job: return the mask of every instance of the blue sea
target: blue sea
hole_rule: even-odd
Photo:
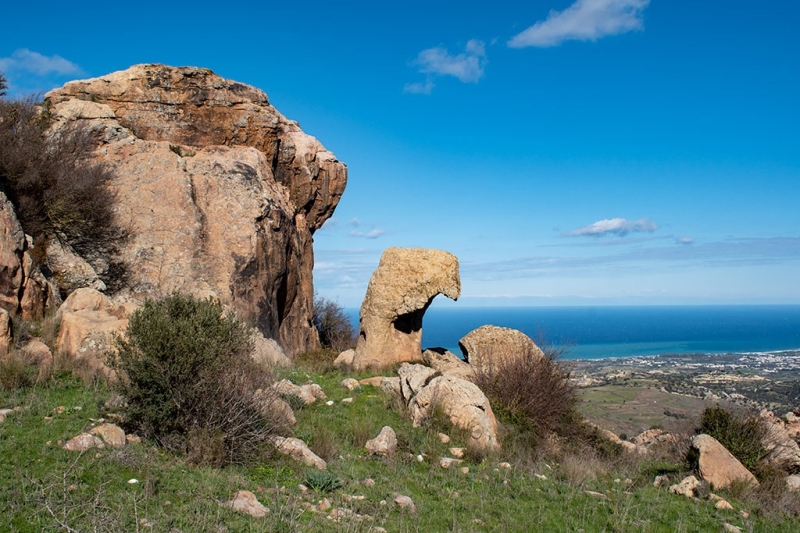
[[[423,319],[423,348],[443,347],[460,356],[459,339],[472,330],[482,325],[489,324],[519,329],[535,340],[543,338],[550,343],[569,347],[566,359],[589,359],[685,353],[740,353],[800,350],[800,305],[772,305],[768,306],[637,306],[615,307],[517,307],[429,308]],[[358,326],[358,309],[347,309],[348,314]]]

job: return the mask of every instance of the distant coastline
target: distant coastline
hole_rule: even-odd
[[[458,340],[471,330],[485,324],[490,324],[520,329],[536,340],[540,337],[569,349],[564,358],[585,360],[687,354],[749,354],[794,351],[800,350],[800,305],[748,305],[714,306],[631,306],[587,307],[513,307],[431,308],[426,313],[423,324],[423,347],[443,346],[459,356]],[[346,309],[347,313],[358,327],[358,309]]]

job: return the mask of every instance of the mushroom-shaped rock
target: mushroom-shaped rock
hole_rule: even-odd
[[[711,436],[706,434],[695,435],[692,441],[692,445],[699,453],[698,464],[701,477],[713,485],[715,489],[727,488],[734,481],[742,481],[759,484],[754,475],[741,464],[724,446]]]
[[[278,451],[283,454],[288,456],[297,461],[302,462],[308,466],[312,466],[320,470],[324,470],[328,467],[324,460],[311,451],[305,443],[299,439],[291,437],[273,437],[272,442]]]
[[[378,455],[386,457],[392,457],[395,453],[397,449],[397,440],[395,432],[390,426],[384,426],[378,436],[368,441],[365,446],[366,451],[371,455]]]
[[[440,407],[453,425],[470,432],[469,446],[478,451],[492,451],[500,448],[497,433],[497,423],[489,402],[481,390],[474,384],[456,377],[444,375],[433,378],[411,401],[409,405],[414,427],[419,426],[427,420],[436,406]]]
[[[459,342],[464,358],[472,367],[481,368],[488,368],[509,357],[523,356],[537,359],[543,357],[543,353],[529,337],[519,330],[491,325],[484,325],[472,331],[463,337]]]
[[[434,297],[441,293],[456,301],[461,291],[458,260],[454,255],[443,251],[418,248],[402,248],[390,247],[383,253],[378,267],[371,277],[360,312],[360,331],[352,365],[357,369],[381,368],[404,362],[421,362],[422,318]]]

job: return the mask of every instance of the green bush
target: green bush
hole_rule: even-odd
[[[766,450],[762,444],[762,440],[766,433],[766,427],[757,415],[748,415],[740,413],[734,413],[718,406],[706,408],[703,412],[697,432],[707,434],[715,438],[749,470],[757,472],[760,460],[766,455]]]
[[[303,483],[309,488],[318,492],[327,493],[341,488],[344,484],[337,477],[329,472],[316,470],[308,472]]]
[[[334,301],[315,295],[314,304],[313,323],[317,330],[322,346],[338,352],[351,348],[355,345],[356,335],[355,329],[341,306]]]
[[[224,314],[221,305],[212,299],[202,300],[175,293],[160,300],[147,299],[143,306],[132,314],[125,337],[115,339],[117,352],[109,356],[109,363],[118,375],[118,386],[128,402],[124,412],[127,427],[169,448],[187,452],[193,462],[207,464],[246,463],[258,457],[264,450],[268,439],[282,427],[277,412],[271,408],[273,397],[269,392],[273,379],[270,370],[254,362],[251,357],[252,345],[250,329],[231,314]]]

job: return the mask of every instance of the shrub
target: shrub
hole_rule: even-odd
[[[317,330],[322,346],[338,352],[351,348],[355,345],[356,332],[349,318],[338,303],[315,294],[314,303],[313,323]]]
[[[309,472],[306,476],[304,482],[305,486],[318,492],[327,493],[341,488],[344,484],[337,477],[329,472],[325,471],[314,470]]]
[[[715,438],[749,470],[758,472],[759,461],[767,454],[762,442],[766,432],[766,427],[757,415],[749,415],[742,413],[734,413],[718,406],[706,408],[703,412],[697,432],[707,434]]]
[[[230,314],[224,314],[221,305],[212,299],[202,300],[175,293],[160,300],[146,300],[143,307],[132,313],[125,337],[115,338],[117,353],[109,356],[109,364],[117,372],[119,388],[128,401],[123,413],[128,427],[168,448],[187,451],[193,461],[206,464],[247,463],[260,455],[269,439],[281,426],[276,410],[270,409],[269,398],[257,390],[268,391],[273,382],[271,371],[251,359],[252,343],[249,328]]]
[[[582,424],[576,410],[577,396],[575,389],[569,379],[569,370],[557,360],[564,351],[545,345],[543,357],[533,354],[516,354],[497,358],[492,365],[477,368],[475,374],[475,382],[488,397],[501,418],[514,425],[519,432],[531,435],[533,442],[551,432],[563,435],[574,435]]]
[[[7,86],[7,82],[3,74],[1,72],[0,74],[0,97],[2,97],[6,95]]]
[[[116,223],[114,213],[114,196],[106,185],[113,173],[106,167],[91,160],[91,155],[96,146],[94,135],[88,128],[80,126],[64,127],[54,132],[49,132],[48,113],[31,98],[13,101],[0,98],[0,185],[15,207],[24,231],[33,236],[37,245],[36,250],[44,250],[44,244],[54,237],[70,246],[93,266],[109,288],[114,291],[122,282],[126,271],[118,256],[118,246],[126,232]]]

